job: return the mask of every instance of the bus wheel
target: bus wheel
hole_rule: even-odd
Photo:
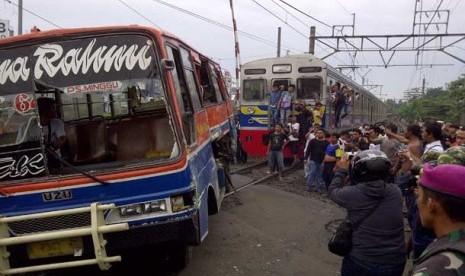
[[[170,250],[167,260],[170,267],[175,270],[180,270],[186,267],[189,263],[192,257],[193,253],[193,248],[194,247],[183,244],[175,244]]]

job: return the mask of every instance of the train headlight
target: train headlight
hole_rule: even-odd
[[[249,114],[253,114],[255,112],[253,108],[249,107],[247,110]]]

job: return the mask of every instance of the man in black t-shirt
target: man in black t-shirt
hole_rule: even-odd
[[[270,170],[269,173],[273,173],[273,172],[276,167],[278,168],[279,178],[281,179],[282,175],[283,163],[283,149],[288,142],[287,136],[282,130],[282,126],[279,122],[275,126],[275,131],[269,135],[268,153],[267,151],[268,158],[268,162]]]
[[[318,130],[316,133],[316,137],[310,141],[305,155],[304,160],[308,160],[308,157],[310,157],[310,161],[304,161],[308,162],[309,172],[307,178],[307,191],[311,191],[312,186],[315,186],[315,192],[321,192],[320,187],[323,183],[322,174],[322,165],[326,153],[326,149],[329,143],[325,138],[325,134],[323,130]]]

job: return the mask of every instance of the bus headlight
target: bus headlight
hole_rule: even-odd
[[[194,202],[195,194],[196,194],[195,190],[190,191],[190,192],[178,195],[172,196],[170,202],[171,200],[171,208],[173,213],[183,211],[193,207],[194,206]]]
[[[186,209],[190,206],[185,206],[184,201],[184,197],[182,196],[175,196],[177,197],[172,197],[171,200],[172,211],[174,212],[178,212]]]
[[[255,112],[253,108],[249,107],[247,110],[248,113],[250,114],[254,114],[254,112]]]
[[[167,212],[167,205],[165,199],[160,199],[162,200],[158,200],[147,202],[136,204],[127,205],[119,207],[120,215],[122,217],[140,215],[144,214],[153,213]]]

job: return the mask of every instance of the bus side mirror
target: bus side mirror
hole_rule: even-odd
[[[161,62],[161,66],[163,71],[173,70],[175,65],[173,60],[166,59],[162,59]]]

